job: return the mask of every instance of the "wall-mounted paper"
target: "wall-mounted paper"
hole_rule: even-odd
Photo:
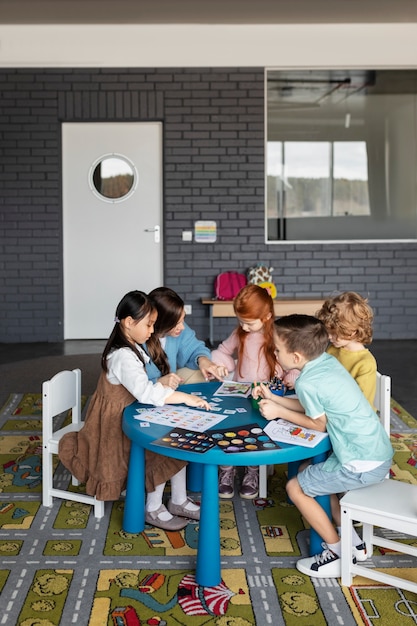
[[[217,233],[217,227],[215,221],[195,221],[195,242],[204,243],[212,243],[216,241]]]

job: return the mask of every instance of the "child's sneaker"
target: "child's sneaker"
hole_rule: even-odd
[[[324,548],[322,553],[314,556],[298,560],[296,566],[299,571],[312,577],[323,578],[339,578],[341,575],[341,561],[340,557],[329,549],[326,543],[321,544]]]
[[[258,497],[259,491],[259,467],[252,467],[250,466],[245,468],[245,472],[240,489],[239,494],[242,498],[249,499],[254,499]]]
[[[219,473],[218,492],[220,498],[229,499],[233,498],[234,494],[234,483],[235,471],[233,466],[221,467],[220,465],[219,469]]]
[[[367,552],[366,545],[365,543],[362,543],[358,545],[353,547],[353,556],[356,560],[361,562],[367,560],[368,556]]]

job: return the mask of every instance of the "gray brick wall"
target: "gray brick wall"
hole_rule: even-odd
[[[63,337],[61,154],[61,123],[67,121],[137,121],[162,120],[164,128],[164,268],[165,284],[177,290],[194,310],[188,320],[201,338],[208,338],[208,311],[199,301],[213,294],[213,281],[216,274],[227,269],[244,270],[261,261],[275,268],[273,276],[280,294],[291,296],[325,296],[335,291],[351,289],[368,295],[376,313],[375,338],[417,338],[417,243],[297,244],[264,245],[264,100],[263,69],[107,69],[1,70],[0,143],[0,264],[1,342],[61,341]],[[182,243],[181,230],[192,230],[197,219],[211,219],[217,222],[218,236],[216,244]],[[235,326],[233,320],[216,320],[215,339],[220,340]]]

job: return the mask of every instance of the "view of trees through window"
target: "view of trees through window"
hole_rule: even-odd
[[[370,211],[369,203],[366,152],[366,146],[364,142],[349,143],[345,142],[297,142],[268,142],[268,217],[278,216],[281,212],[285,217],[369,215]]]
[[[92,181],[95,189],[102,198],[115,200],[122,199],[131,191],[135,181],[133,168],[123,157],[103,157],[96,165],[92,174]]]

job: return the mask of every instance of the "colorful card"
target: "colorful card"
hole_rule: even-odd
[[[198,453],[203,453],[216,445],[211,436],[206,433],[194,432],[190,430],[178,428],[174,428],[163,437],[153,442],[155,444],[162,446],[185,450]]]
[[[230,381],[225,381],[216,391],[213,396],[245,397],[249,396],[251,392],[252,385],[251,383]]]
[[[271,420],[265,428],[266,431],[274,441],[278,441],[306,447],[313,447],[328,437],[328,433],[304,428],[280,418],[277,420]]]
[[[217,446],[227,453],[234,453],[256,451],[268,451],[281,448],[278,444],[271,439],[257,423],[252,424],[216,431],[210,431],[210,435],[215,442]]]
[[[193,431],[203,432],[213,427],[226,418],[221,414],[215,414],[207,411],[176,405],[163,405],[165,406],[152,408],[139,408],[134,418],[143,421],[166,426],[171,427],[189,429]]]

